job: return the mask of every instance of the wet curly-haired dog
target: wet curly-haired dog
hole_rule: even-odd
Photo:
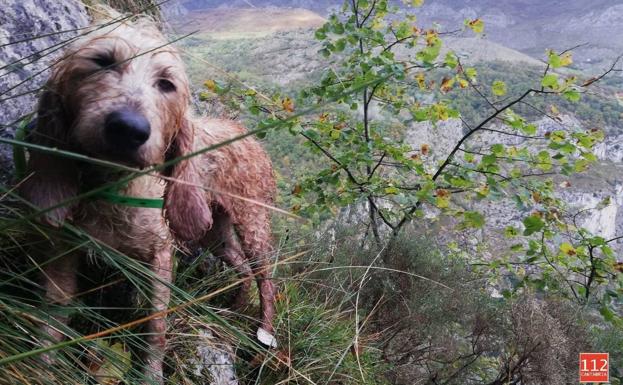
[[[192,116],[189,84],[180,55],[167,41],[152,22],[145,18],[135,18],[89,32],[71,45],[64,56],[55,66],[39,102],[37,124],[28,140],[33,143],[63,149],[137,168],[148,168],[244,134],[246,130],[234,121]],[[149,262],[154,274],[152,303],[154,311],[164,311],[169,303],[173,246],[175,241],[191,241],[197,245],[208,247],[246,278],[242,284],[237,302],[243,304],[253,276],[257,279],[261,308],[261,326],[257,334],[262,342],[273,346],[274,289],[268,265],[272,249],[268,205],[272,202],[275,185],[270,159],[255,139],[248,137],[194,157],[187,158],[159,174],[144,175],[130,181],[119,193],[127,196],[149,198],[164,198],[164,210],[123,206],[99,199],[84,200],[47,211],[43,220],[51,225],[58,226],[69,221],[106,245],[139,260]],[[128,175],[78,161],[30,150],[27,177],[20,186],[22,196],[41,209],[50,208],[93,188],[118,180]],[[83,257],[78,253],[72,253],[45,265],[43,269],[47,301],[67,305],[76,291],[76,260]],[[151,377],[161,382],[166,326],[164,316],[150,320],[148,341],[152,348],[148,360]],[[57,341],[64,337],[58,330],[47,326],[46,331]]]

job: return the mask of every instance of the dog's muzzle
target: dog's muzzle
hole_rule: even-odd
[[[143,115],[136,111],[128,108],[124,108],[112,112],[107,115],[105,119],[105,136],[107,143],[114,152],[123,153],[129,153],[135,151],[149,139],[151,132],[150,123]]]

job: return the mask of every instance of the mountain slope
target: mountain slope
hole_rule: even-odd
[[[576,65],[581,67],[601,69],[608,64],[623,51],[623,39],[612,38],[623,35],[623,0],[547,0],[426,0],[424,6],[416,11],[419,23],[429,26],[434,22],[441,25],[442,29],[451,30],[461,26],[466,18],[481,18],[485,21],[487,38],[495,42],[540,59],[548,48],[563,50],[584,43],[588,44],[576,50]],[[198,10],[216,8],[257,8],[276,7],[303,8],[326,15],[329,9],[336,9],[344,2],[337,0],[178,0],[180,4],[192,13]]]
[[[236,38],[261,37],[272,33],[304,29],[319,28],[326,20],[319,15],[307,9],[267,8],[218,8],[193,11],[169,22],[179,33],[188,33],[196,31],[212,38]]]

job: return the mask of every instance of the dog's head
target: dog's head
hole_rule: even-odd
[[[175,134],[183,125],[189,103],[189,88],[184,66],[180,56],[153,24],[147,21],[116,23],[93,31],[83,36],[68,49],[67,53],[56,65],[52,76],[46,87],[46,94],[40,106],[40,119],[45,124],[51,124],[47,119],[62,119],[61,130],[69,148],[76,152],[137,167],[143,167],[162,162],[167,148]]]
[[[194,128],[189,119],[189,84],[181,57],[149,19],[142,18],[137,20],[116,22],[104,21],[104,26],[97,25],[71,45],[62,59],[58,61],[40,99],[37,127],[30,141],[47,146],[58,147],[90,156],[141,168],[185,155],[193,151]],[[169,175],[180,182],[171,182],[167,188],[167,215],[174,231],[190,239],[196,238],[210,226],[209,208],[204,200],[193,160],[185,160],[173,166]],[[28,167],[33,174],[22,186],[22,194],[38,207],[47,208],[75,196],[78,190],[78,177],[75,164],[69,160],[32,152]],[[46,220],[53,224],[61,223],[70,213],[70,208],[63,207],[48,213]]]

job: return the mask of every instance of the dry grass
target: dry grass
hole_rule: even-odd
[[[158,5],[166,1],[167,0],[83,0],[83,2],[87,7],[88,10],[92,6],[103,4],[115,9],[122,13],[137,14],[145,13],[150,15],[158,20],[161,20],[161,14]]]

